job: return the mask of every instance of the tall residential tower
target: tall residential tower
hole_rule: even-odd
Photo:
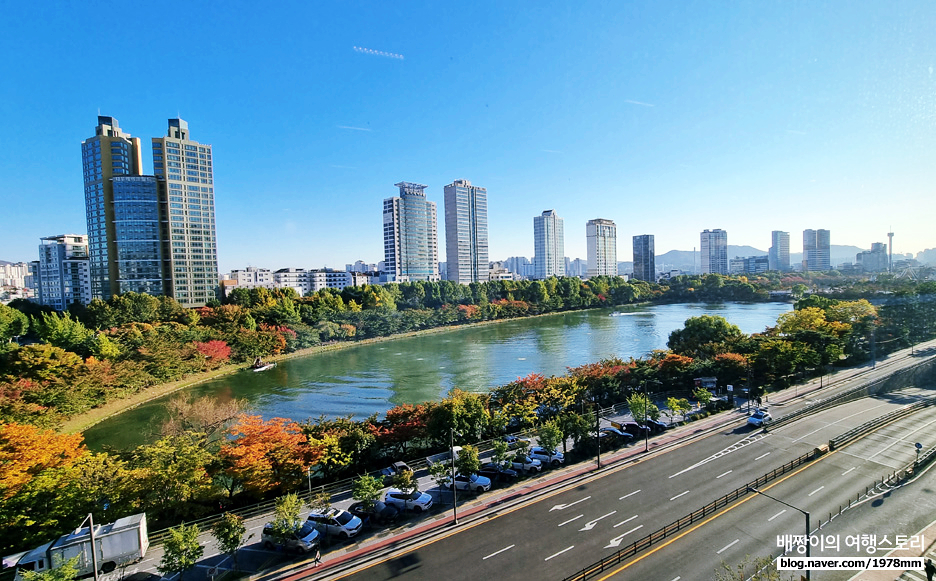
[[[769,250],[768,256],[769,270],[776,271],[790,271],[790,259],[789,246],[790,238],[788,232],[780,231],[772,231],[771,240],[772,238],[772,244]]]
[[[587,247],[587,277],[602,276],[617,276],[616,235],[616,225],[612,220],[597,218],[588,221],[586,225]]]
[[[655,248],[654,235],[637,235],[633,237],[633,275],[635,279],[651,282],[656,282],[655,257]]]
[[[444,187],[445,226],[446,236],[446,260],[447,280],[463,284],[488,281],[489,272],[488,261],[487,193],[485,188],[472,185],[470,181],[459,179]]]
[[[807,271],[819,272],[831,270],[830,247],[830,231],[822,229],[816,230],[808,229],[803,231],[803,269]]]
[[[729,273],[729,267],[727,253],[727,232],[721,229],[716,229],[710,230],[706,229],[701,234],[701,269],[704,274],[712,273],[726,275]]]
[[[546,210],[539,216],[534,217],[534,279],[545,279],[552,276],[565,276],[564,242],[563,231],[563,221],[554,210]]]
[[[436,204],[427,200],[424,190],[428,186],[407,182],[401,182],[394,185],[399,188],[399,197],[386,198],[383,203],[384,263],[383,279],[387,282],[439,281],[438,257],[437,222]]]
[[[112,177],[142,174],[141,147],[140,140],[121,130],[116,119],[108,116],[99,116],[94,136],[82,142],[82,158],[90,266],[91,288],[92,297],[106,300],[120,292],[118,280],[117,245]]]
[[[162,260],[170,279],[166,293],[186,307],[203,306],[208,301],[215,298],[219,279],[218,272],[213,181],[212,146],[193,141],[190,137],[188,126],[184,119],[168,119],[168,129],[166,137],[152,139],[154,174],[165,182],[165,196],[162,200],[168,207],[168,232],[164,232],[162,243]]]

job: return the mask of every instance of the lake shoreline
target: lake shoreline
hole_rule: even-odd
[[[60,433],[80,433],[104,421],[157,399],[224,376],[248,371],[248,367],[241,363],[225,365],[218,369],[200,373],[172,382],[156,385],[145,389],[129,397],[112,401],[66,420],[59,429]],[[606,309],[627,309],[655,304],[648,301],[629,305],[583,309],[577,309],[511,318],[499,319],[439,327],[380,337],[369,338],[358,341],[343,341],[309,347],[287,354],[265,358],[269,362],[278,362],[361,346],[377,344],[389,341],[427,335],[448,333],[464,329],[494,325],[510,321],[547,317],[579,312]]]

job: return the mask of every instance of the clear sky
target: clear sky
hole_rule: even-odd
[[[568,1],[375,2],[19,2],[6,4],[0,22],[0,110],[4,126],[0,162],[0,260],[37,260],[40,236],[86,232],[79,142],[93,135],[98,113],[118,118],[121,128],[144,141],[144,171],[152,172],[150,138],[164,135],[167,119],[179,115],[189,123],[192,139],[213,145],[220,271],[249,266],[314,268],[383,259],[381,203],[401,180],[428,184],[427,196],[439,205],[440,260],[444,260],[443,186],[460,177],[488,189],[491,260],[533,253],[533,216],[552,208],[565,220],[566,256],[585,258],[585,222],[598,216],[618,223],[618,260],[631,260],[631,235],[655,233],[657,253],[694,248],[704,228],[727,229],[730,244],[769,248],[771,229],[791,232],[791,252],[800,251],[803,228],[829,228],[832,242],[868,248],[894,230],[895,253],[936,247],[936,162],[936,4],[927,1],[577,2]]]

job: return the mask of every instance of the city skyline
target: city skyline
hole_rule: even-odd
[[[0,258],[14,262],[34,259],[36,239],[61,232],[83,233],[82,170],[73,156],[95,114],[113,115],[135,135],[160,135],[163,119],[180,116],[198,125],[198,135],[218,149],[217,245],[221,272],[251,264],[330,266],[381,259],[380,214],[369,211],[401,175],[427,184],[428,200],[441,204],[443,185],[463,176],[489,190],[489,254],[492,259],[535,254],[525,223],[543,208],[552,207],[567,220],[567,256],[586,257],[586,221],[599,214],[617,222],[621,239],[653,231],[658,253],[697,247],[696,233],[709,223],[722,225],[736,242],[767,249],[772,229],[798,233],[817,223],[834,232],[837,243],[867,248],[894,231],[894,253],[914,253],[936,246],[927,218],[936,212],[930,189],[936,169],[922,162],[936,146],[931,111],[936,109],[935,40],[936,7],[915,1],[895,8],[870,2],[844,7],[835,3],[694,5],[675,12],[663,5],[579,6],[544,2],[529,10],[490,3],[433,9],[364,3],[318,7],[287,3],[247,18],[245,9],[189,4],[107,6],[95,2],[55,7],[14,5],[0,27],[11,58],[2,63],[7,133],[17,141],[0,160],[5,219],[0,238]],[[124,50],[109,54],[108,69],[120,71],[120,83],[105,83],[83,71],[104,56],[85,40],[106,11],[110,23],[146,22],[153,29],[167,29],[180,20],[188,23],[196,53],[210,56],[210,67],[193,57],[191,46],[167,43],[160,35],[135,34]],[[152,83],[150,71],[168,61],[185,83]],[[28,50],[34,22],[43,22],[45,42]],[[455,27],[479,41],[467,46],[447,33]],[[424,32],[417,38],[393,33],[414,23]],[[148,152],[142,151],[143,175],[152,175]]]

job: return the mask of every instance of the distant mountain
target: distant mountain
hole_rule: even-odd
[[[9,265],[14,263],[8,261],[0,260],[0,265]]]

